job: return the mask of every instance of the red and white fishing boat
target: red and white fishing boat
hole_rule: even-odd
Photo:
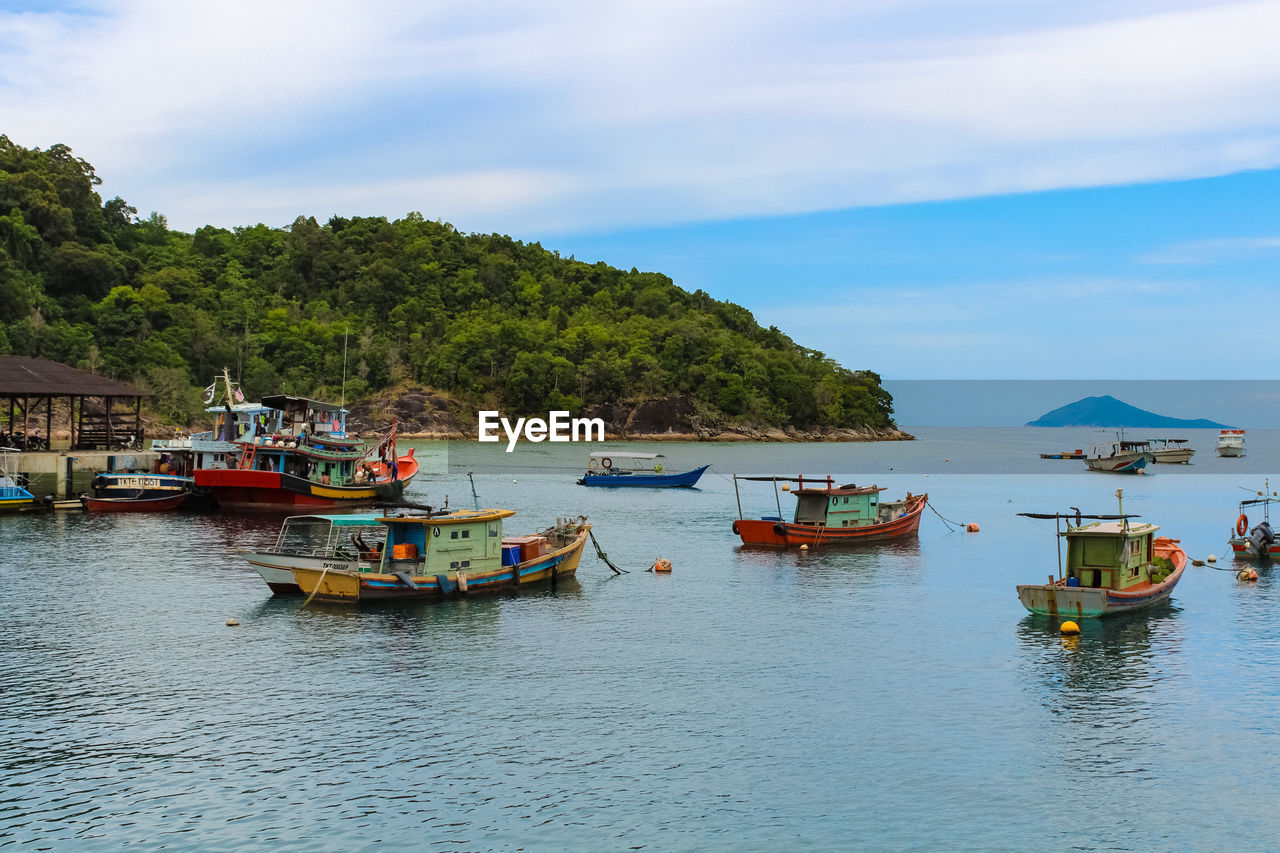
[[[734,482],[740,517],[732,525],[733,532],[749,545],[792,546],[872,542],[916,536],[928,495],[912,495],[909,491],[901,501],[880,501],[880,494],[885,488],[876,486],[836,485],[832,478],[780,477],[769,476],[759,477],[734,475]],[[751,519],[743,516],[738,481],[773,482],[778,515]],[[784,483],[783,490],[790,490],[797,500],[793,520],[783,521],[777,483]],[[789,489],[791,483],[797,484],[794,490]]]

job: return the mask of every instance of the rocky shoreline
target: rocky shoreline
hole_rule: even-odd
[[[826,442],[909,441],[915,437],[896,428],[883,429],[821,428],[802,430],[792,427],[754,426],[719,422],[719,418],[699,412],[693,399],[683,396],[674,396],[637,403],[589,406],[578,416],[603,419],[608,441]],[[476,441],[478,417],[476,409],[441,392],[419,386],[410,386],[350,405],[349,429],[363,432],[384,429],[393,417],[399,423],[399,435],[406,439]]]

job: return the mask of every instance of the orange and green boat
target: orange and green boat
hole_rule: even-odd
[[[903,538],[917,535],[922,513],[928,501],[927,494],[914,495],[909,492],[899,501],[882,501],[879,494],[887,489],[878,486],[836,485],[833,478],[757,476],[733,476],[739,516],[732,524],[733,531],[747,545],[787,546],[866,543]],[[738,486],[739,481],[773,483],[777,515],[752,519],[744,518]],[[797,498],[792,521],[783,521],[778,488],[779,482]]]

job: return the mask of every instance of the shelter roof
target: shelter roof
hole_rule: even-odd
[[[19,396],[41,397],[60,396],[134,397],[151,395],[130,385],[73,368],[63,364],[42,359],[19,356],[0,356],[0,396],[14,397]]]

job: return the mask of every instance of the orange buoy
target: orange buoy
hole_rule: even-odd
[[[965,528],[967,532],[974,533],[979,532],[980,529],[978,523],[968,523]]]
[[[1250,582],[1258,580],[1258,574],[1256,570],[1247,568],[1241,570],[1237,575],[1237,579],[1241,581],[1248,581]]]
[[[661,573],[670,573],[672,570],[672,565],[669,559],[663,558],[658,558],[651,568],[651,571]]]

